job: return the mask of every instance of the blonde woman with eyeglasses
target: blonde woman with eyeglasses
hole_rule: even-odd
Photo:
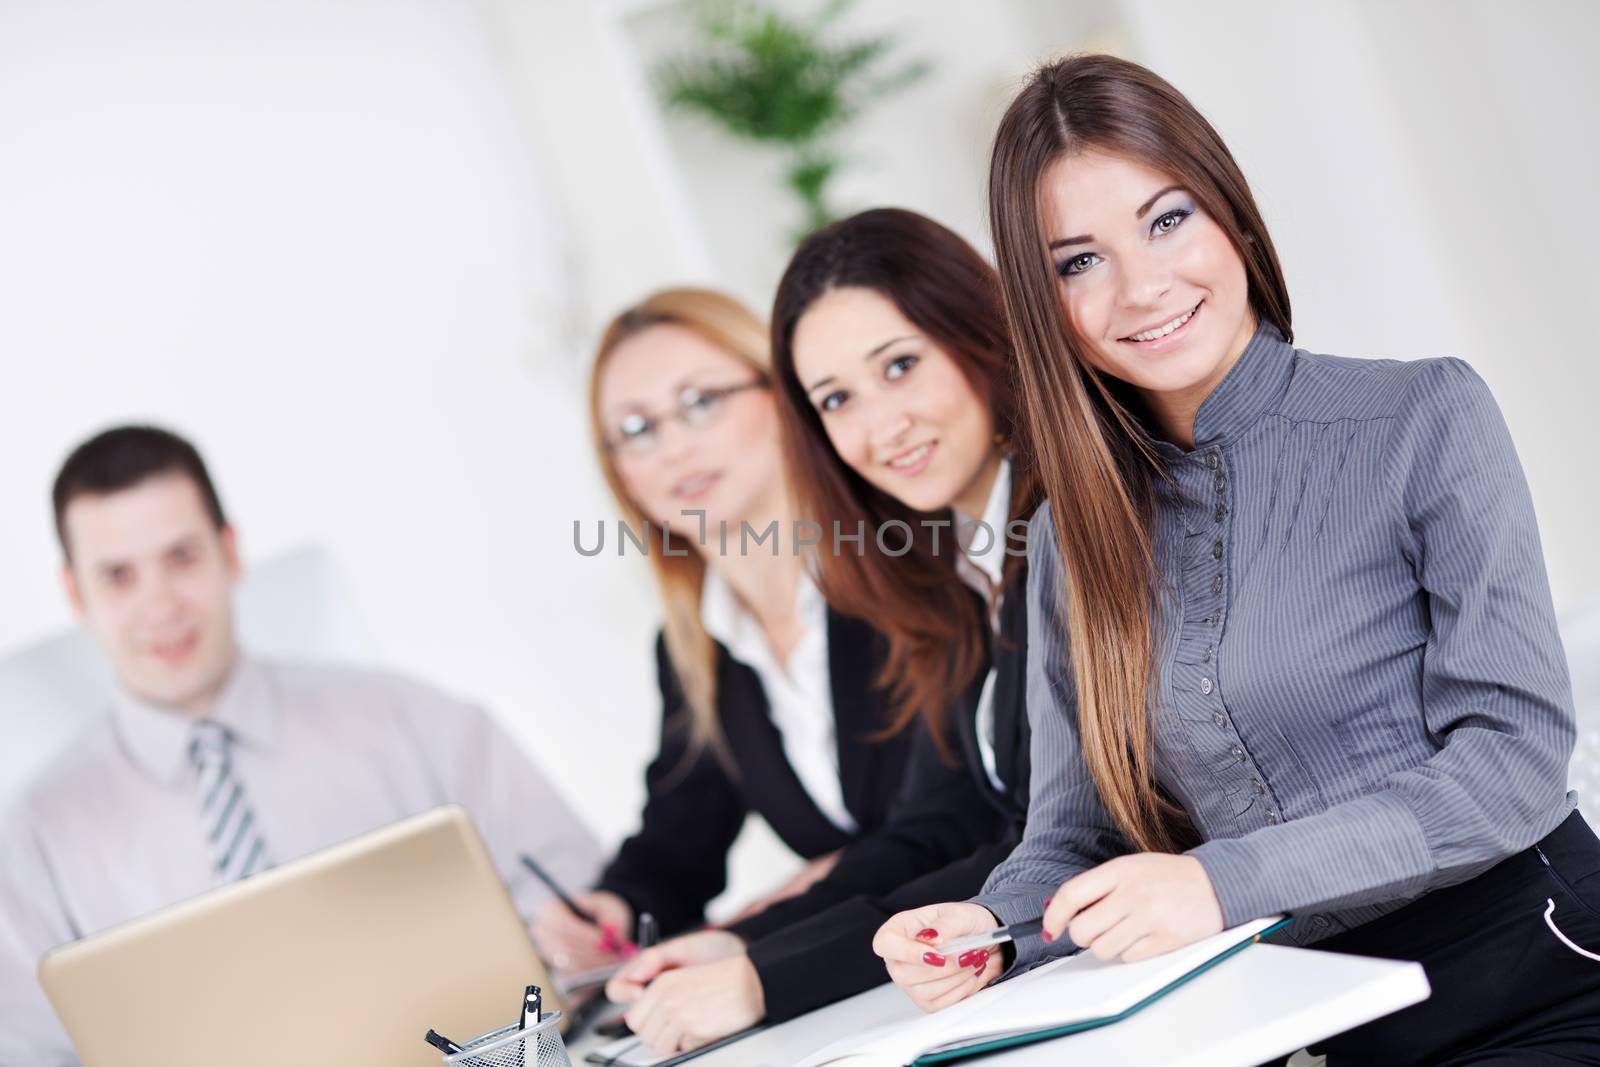
[[[726,854],[748,815],[755,812],[806,863],[798,875],[750,909],[799,893],[830,871],[841,849],[885,826],[910,760],[919,760],[919,782],[946,776],[960,784],[954,768],[921,768],[935,750],[912,730],[886,737],[889,701],[878,686],[888,648],[866,623],[829,610],[814,584],[807,552],[833,550],[832,532],[797,523],[781,452],[777,409],[768,382],[768,335],[765,323],[735,300],[715,291],[683,288],[661,291],[615,317],[602,336],[591,375],[589,407],[600,464],[634,538],[646,545],[665,616],[656,650],[663,707],[659,753],[646,771],[647,799],[639,830],[623,843],[594,888],[574,899],[599,922],[593,925],[555,902],[542,911],[534,936],[557,970],[585,969],[617,960],[641,913],[651,913],[665,937],[703,925],[706,905],[726,887]],[[952,821],[930,831],[929,855],[966,847],[989,827]],[[726,934],[730,945],[707,944],[708,962],[735,969],[759,990],[759,982],[740,948],[737,921]]]

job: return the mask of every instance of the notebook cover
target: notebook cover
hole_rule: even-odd
[[[1267,936],[1285,927],[1291,920],[1286,918],[1220,953],[1123,1011],[1110,1015],[981,1042],[954,1049],[922,1055],[913,1061],[912,1067],[931,1067],[1006,1049],[1039,1042],[1112,1024],[1128,1018],[1201,974]]]

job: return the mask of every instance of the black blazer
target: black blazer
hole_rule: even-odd
[[[848,850],[832,873],[802,896],[778,904],[734,928],[750,942],[748,953],[762,983],[768,1020],[776,1023],[887,981],[884,963],[870,950],[874,933],[892,914],[929,904],[964,900],[979,892],[988,876],[1020,840],[1028,806],[1031,737],[1026,708],[1027,616],[1024,573],[1014,577],[1000,603],[999,635],[990,643],[990,661],[996,674],[993,704],[996,771],[1006,789],[995,790],[981,762],[976,731],[976,705],[983,678],[979,677],[951,717],[951,735],[961,759],[962,789],[908,777],[907,794],[914,803],[897,811],[899,824]],[[982,814],[987,832],[936,864],[919,864],[915,853],[895,846],[900,827],[915,835],[918,827],[939,819],[941,803],[953,798]],[[924,766],[914,762],[912,775]]]
[[[767,698],[755,671],[733,659],[719,644],[717,650],[717,712],[733,765],[730,770],[712,749],[689,756],[689,713],[662,638],[658,637],[656,650],[663,711],[660,751],[646,770],[647,799],[640,829],[623,843],[601,877],[597,887],[619,893],[637,913],[651,911],[667,936],[702,925],[705,906],[726,887],[726,855],[750,811],[761,815],[789,848],[808,860],[841,849],[857,838],[839,829],[819,810],[785,757],[781,734],[770,718]],[[904,734],[881,742],[870,739],[884,727],[884,704],[875,682],[884,661],[886,641],[866,623],[828,610],[827,644],[843,800],[864,836],[886,824],[912,751],[912,738]]]
[[[1026,692],[1028,622],[1025,569],[1008,583],[1009,590],[1000,602],[998,634],[990,645],[991,665],[996,674],[993,701],[996,772],[1006,789],[997,792],[984,769],[979,750],[975,713],[958,717],[953,727],[966,767],[981,785],[981,793],[1008,825],[1019,829],[1025,820],[1029,801],[1031,732],[1027,717]]]

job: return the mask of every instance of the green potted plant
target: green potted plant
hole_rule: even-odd
[[[655,70],[667,105],[708,118],[734,137],[777,149],[784,155],[785,183],[803,204],[803,234],[836,218],[826,192],[842,161],[836,145],[837,134],[874,101],[910,85],[925,75],[929,65],[916,59],[884,69],[894,42],[888,35],[833,41],[831,27],[854,0],[829,0],[811,17],[792,18],[757,0],[700,0],[692,5],[704,48],[697,54],[671,57]]]

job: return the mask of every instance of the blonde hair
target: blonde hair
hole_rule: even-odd
[[[630,527],[647,533],[652,547],[664,544],[653,523],[627,492],[606,439],[599,404],[601,378],[612,354],[622,343],[654,327],[670,324],[693,332],[742,361],[765,378],[770,370],[768,329],[760,317],[736,299],[714,290],[685,287],[660,290],[615,316],[603,331],[590,373],[589,404],[592,439],[605,478]],[[689,712],[691,748],[698,751],[710,746],[726,757],[716,711],[716,648],[700,619],[700,599],[707,563],[694,543],[669,528],[665,532],[667,551],[657,548],[647,553],[663,605],[663,633],[666,649]]]

